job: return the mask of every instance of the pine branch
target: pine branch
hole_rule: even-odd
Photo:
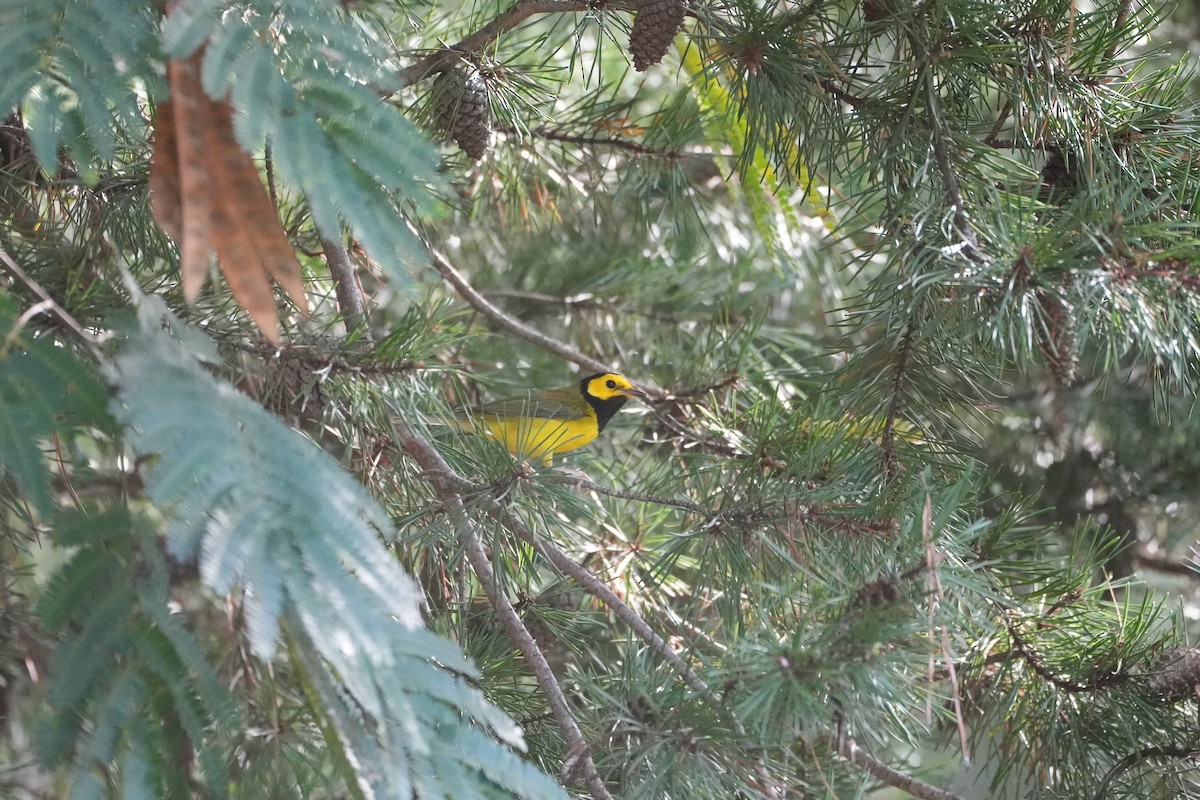
[[[732,722],[735,733],[746,738],[747,733],[739,718],[705,681],[686,663],[652,627],[589,570],[576,562],[543,537],[538,537],[530,528],[510,514],[503,506],[496,503],[493,507],[497,518],[565,574],[602,602],[656,653],[662,657],[672,669],[702,697],[717,708],[723,709]],[[768,798],[781,798],[778,781],[769,774],[761,760],[755,766],[755,771],[762,782],[760,788]],[[749,750],[754,746],[747,740]]]
[[[107,358],[91,334],[64,308],[4,250],[0,249],[0,263],[30,291],[40,299],[38,306],[51,311],[54,315],[84,346],[97,363],[102,365],[107,363]]]
[[[921,800],[965,800],[962,797],[912,777],[884,763],[861,748],[850,738],[837,737],[836,746],[838,754],[884,783]]]
[[[333,282],[338,304],[343,316],[348,335],[357,331],[369,340],[370,334],[366,326],[366,302],[346,246],[343,242],[322,235],[321,242]]]
[[[489,48],[505,34],[532,16],[540,14],[558,14],[596,11],[601,10],[634,10],[634,4],[617,0],[517,0],[512,5],[480,28],[449,47],[435,51],[414,64],[402,70],[398,75],[399,89],[417,83],[432,74],[445,69],[459,59],[462,53],[479,53]]]
[[[1097,676],[1087,683],[1080,682],[1057,674],[1046,665],[1043,658],[1028,644],[1017,628],[1010,615],[1005,613],[1004,623],[1008,631],[1012,645],[1012,650],[1041,678],[1061,691],[1069,693],[1090,693],[1100,689],[1129,682],[1135,677],[1128,672],[1116,672]]]
[[[486,512],[532,547],[563,574],[569,577],[602,602],[702,697],[727,713],[737,735],[746,737],[747,733],[742,723],[722,699],[644,619],[589,570],[576,562],[517,518],[488,494],[481,494],[486,503]],[[442,487],[439,493],[454,521],[456,513],[467,524],[459,504],[475,486],[454,471],[428,441],[414,432],[399,418],[393,417],[393,425],[402,446],[425,471],[426,478]],[[782,798],[776,779],[769,775],[763,763],[755,764],[755,772],[763,782],[761,788],[768,798]],[[602,490],[606,489],[590,481],[585,482]]]
[[[563,692],[546,658],[499,585],[485,549],[462,509],[462,497],[459,490],[463,482],[428,441],[411,431],[403,421],[393,417],[393,424],[400,442],[406,452],[424,469],[427,480],[445,504],[460,541],[493,609],[533,671],[557,721],[567,740],[569,752],[582,768],[584,780],[595,800],[612,800],[589,753],[590,745],[585,741]]]

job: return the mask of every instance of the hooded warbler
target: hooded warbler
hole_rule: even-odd
[[[459,427],[499,439],[515,456],[531,459],[541,458],[544,465],[549,465],[554,455],[582,447],[596,438],[610,420],[630,397],[645,398],[646,394],[620,374],[608,372],[587,376],[576,384],[550,390],[532,390],[525,395],[508,398],[472,407],[455,422]]]

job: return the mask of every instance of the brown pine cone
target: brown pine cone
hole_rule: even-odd
[[[1064,390],[1073,385],[1078,377],[1078,337],[1077,322],[1071,309],[1057,296],[1049,291],[1038,289],[1036,296],[1042,311],[1042,318],[1035,322],[1038,346],[1058,387]]]
[[[633,58],[635,69],[640,72],[661,62],[676,35],[682,27],[685,15],[685,0],[640,0],[634,19],[630,39],[629,50]]]
[[[1061,148],[1053,146],[1047,149],[1046,160],[1041,175],[1041,180],[1046,190],[1045,197],[1049,203],[1064,205],[1082,189],[1086,182],[1086,177],[1082,172],[1077,158],[1068,161]]]
[[[891,16],[893,12],[887,0],[862,0],[862,8],[864,19],[869,23],[881,22]]]
[[[486,84],[478,70],[471,66],[455,66],[440,73],[433,83],[431,99],[431,110],[433,118],[438,127],[450,136],[471,159],[478,160],[484,156],[489,148],[492,131]]]
[[[1152,694],[1172,702],[1195,696],[1200,685],[1200,649],[1186,647],[1162,654],[1150,672],[1147,687]]]

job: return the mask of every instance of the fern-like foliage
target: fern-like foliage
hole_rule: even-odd
[[[197,772],[210,797],[226,796],[225,765],[217,750],[204,746],[209,737],[237,719],[236,709],[192,635],[168,612],[168,567],[158,548],[153,527],[121,505],[107,510],[75,511],[59,516],[54,527],[56,544],[75,553],[55,574],[41,600],[38,611],[47,630],[64,636],[53,657],[47,700],[53,713],[46,715],[39,730],[39,749],[44,766],[55,767],[70,762],[71,800],[101,798],[109,786],[118,786],[123,797],[188,797],[187,773],[179,768],[180,754],[198,752]]]
[[[433,209],[427,184],[435,179],[436,150],[394,105],[382,102],[374,88],[386,80],[380,66],[388,60],[378,44],[330,4],[306,1],[236,3],[214,0],[181,3],[162,21],[154,5],[132,0],[0,0],[0,74],[7,76],[0,90],[0,114],[18,107],[23,113],[33,149],[45,170],[57,173],[61,147],[81,174],[94,179],[104,162],[113,160],[122,141],[145,139],[148,117],[135,88],[155,104],[168,98],[160,63],[166,58],[185,58],[204,46],[203,83],[210,95],[233,103],[239,141],[252,153],[269,143],[280,178],[303,194],[313,220],[324,235],[338,239],[343,221],[394,283],[404,286],[412,280],[401,260],[419,246],[403,218],[415,209],[429,215]]]
[[[280,177],[303,192],[314,223],[326,236],[337,237],[342,219],[393,281],[405,286],[411,279],[400,259],[417,249],[417,240],[402,220],[413,206],[429,213],[432,208],[426,182],[435,179],[436,151],[395,106],[381,102],[372,87],[384,79],[379,66],[387,61],[377,44],[333,10],[333,5],[300,1],[248,3],[237,15],[220,13],[229,2],[210,2],[183,4],[164,21],[163,45],[168,55],[181,59],[206,46],[201,77],[210,96],[228,96],[235,110],[236,132],[243,146],[252,151],[269,142]]]
[[[0,330],[4,335],[0,345],[0,474],[9,473],[31,507],[44,516],[51,508],[49,473],[43,447],[51,436],[65,434],[83,425],[111,429],[112,422],[106,411],[107,392],[99,378],[66,349],[36,336],[33,328],[22,328],[10,296],[0,294]]]
[[[0,88],[0,110],[23,106],[34,151],[45,168],[55,172],[61,144],[85,172],[99,160],[114,158],[120,131],[141,131],[144,119],[133,86],[140,82],[155,95],[162,95],[160,72],[154,65],[159,58],[155,5],[133,0],[0,0],[0,73],[6,76]]]
[[[201,578],[215,593],[226,593],[237,583],[245,588],[250,644],[265,659],[277,653],[282,618],[290,652],[322,714],[350,786],[363,797],[397,798],[518,796],[532,798],[562,798],[562,789],[483,731],[511,746],[522,746],[520,729],[467,682],[477,673],[456,646],[423,629],[419,608],[422,593],[379,540],[390,524],[381,508],[332,458],[226,383],[213,378],[203,367],[216,356],[210,341],[175,321],[156,298],[142,300],[141,329],[118,359],[111,375],[118,394],[114,407],[138,453],[157,455],[146,482],[148,495],[170,514],[168,545],[181,558],[199,557]]]

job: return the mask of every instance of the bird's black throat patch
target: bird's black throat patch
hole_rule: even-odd
[[[598,398],[588,392],[587,388],[590,377],[581,382],[581,393],[586,402],[592,407],[596,414],[599,432],[603,431],[609,421],[623,406],[627,401],[627,397],[620,395],[605,399]]]

